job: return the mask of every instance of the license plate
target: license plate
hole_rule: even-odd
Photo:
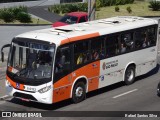
[[[21,98],[22,102],[23,101],[29,102],[30,100],[29,99]]]

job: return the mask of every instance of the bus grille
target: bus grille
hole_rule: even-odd
[[[15,97],[27,99],[35,101],[37,101],[37,99],[31,95],[17,92],[16,92],[12,95]]]

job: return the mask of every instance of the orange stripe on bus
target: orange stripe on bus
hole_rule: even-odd
[[[17,87],[16,86],[16,82],[12,81],[7,75],[6,78],[10,83],[11,85],[12,86],[17,89]],[[24,84],[20,84],[20,87],[18,89],[23,90],[24,90]]]
[[[88,82],[88,91],[92,91],[98,89],[99,82],[100,68],[100,61],[95,61],[97,62],[94,62],[84,66],[84,67],[81,68],[76,70],[76,71],[73,72],[75,75],[73,78],[74,81],[77,77],[81,76],[85,76],[89,79]]]
[[[61,41],[61,45],[71,42],[82,40],[94,37],[96,37],[100,36],[98,32],[94,33],[93,33],[80,36],[72,37],[68,39],[63,40]]]

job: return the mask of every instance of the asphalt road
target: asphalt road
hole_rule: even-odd
[[[157,68],[152,71],[148,74],[147,75],[136,78],[136,82],[132,85],[126,86],[122,83],[120,83],[89,93],[86,100],[82,102],[77,104],[73,104],[68,100],[55,104],[51,105],[39,104],[41,103],[26,102],[16,99],[11,99],[1,100],[0,103],[0,111],[44,111],[49,110],[52,115],[52,111],[116,111],[129,111],[160,111],[160,99],[156,94],[156,89],[157,85],[160,80],[160,75],[159,66],[157,66]],[[45,26],[41,27],[0,27],[0,35],[2,40],[0,42],[0,48],[3,44],[7,43],[10,43],[12,37],[18,34],[23,32],[28,31],[35,29],[45,28],[48,26]],[[116,120],[114,119],[121,120],[133,120],[137,119],[146,120],[156,120],[160,119],[160,118],[124,118],[94,117],[61,117],[50,118],[46,117],[48,118],[42,118],[40,119],[45,120],[54,120],[52,119],[59,120],[76,120],[87,120],[97,120],[101,119],[108,120]],[[0,92],[0,96],[4,95],[5,92],[1,90],[4,86],[4,79],[0,79]],[[9,120],[17,120],[22,119],[22,118],[0,118],[0,119]],[[35,119],[39,120],[40,118],[23,118],[24,119],[36,120]],[[0,68],[3,68],[3,67],[6,63],[1,64]],[[158,61],[160,64],[160,54],[159,57]],[[1,74],[3,70],[1,70],[0,72]]]

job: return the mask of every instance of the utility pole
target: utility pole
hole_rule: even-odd
[[[90,21],[95,20],[95,16],[96,6],[96,0],[88,0],[88,21]]]

